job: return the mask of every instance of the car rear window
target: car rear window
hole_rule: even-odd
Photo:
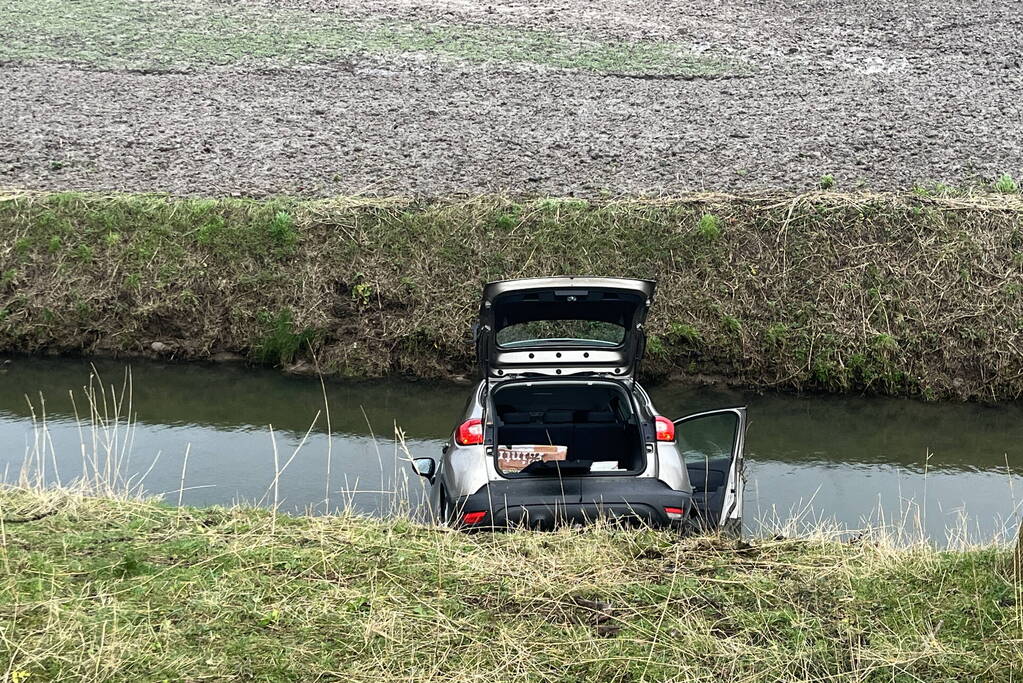
[[[569,344],[616,346],[623,342],[626,330],[623,326],[608,322],[591,320],[542,320],[521,322],[501,328],[496,335],[499,347],[528,346],[534,344]]]

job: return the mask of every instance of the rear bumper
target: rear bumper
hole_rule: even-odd
[[[648,526],[658,528],[690,528],[691,496],[688,492],[675,491],[658,479],[631,477],[601,477],[562,481],[518,479],[506,482],[492,482],[476,493],[457,500],[452,521],[456,527],[464,529],[502,529],[512,527],[551,529],[564,525],[582,525],[605,519],[632,526]],[[467,524],[463,522],[466,513],[487,512],[478,522]],[[669,516],[666,508],[682,509],[682,517]]]

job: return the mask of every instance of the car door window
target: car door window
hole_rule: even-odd
[[[714,527],[740,506],[742,454],[741,441],[744,424],[744,409],[725,409],[686,417],[676,421],[676,436],[678,449],[685,463],[693,490],[693,502],[696,514],[706,527]]]

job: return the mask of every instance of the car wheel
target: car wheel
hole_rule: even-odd
[[[446,492],[446,491],[442,488],[439,499],[439,506],[437,522],[443,525],[451,525],[451,513],[450,506]]]

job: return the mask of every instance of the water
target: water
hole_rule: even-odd
[[[274,371],[230,366],[182,365],[132,361],[131,404],[136,419],[126,471],[145,475],[144,489],[187,504],[273,503],[274,440],[282,473],[278,481],[277,501],[283,511],[325,510],[348,504],[370,514],[389,510],[407,494],[415,505],[422,492],[422,480],[411,474],[395,439],[395,424],[402,429],[410,455],[437,455],[467,399],[466,386],[399,380],[325,382],[331,425],[328,439],[322,387],[318,379],[283,376]],[[755,395],[710,388],[666,385],[647,387],[662,413],[675,417],[713,407],[748,404],[746,527],[755,534],[793,516],[809,527],[826,520],[851,529],[878,522],[918,530],[939,544],[965,529],[973,541],[1013,535],[1023,503],[1023,479],[1014,472],[1023,462],[1023,405],[931,404],[908,400],[856,397],[803,397],[779,394]],[[33,429],[31,403],[38,417],[45,411],[53,458],[47,460],[48,480],[67,480],[83,473],[82,441],[69,392],[74,391],[79,413],[89,412],[83,389],[92,369],[87,361],[14,357],[0,368],[0,465],[9,479],[16,476],[39,431]],[[126,363],[107,361],[94,363],[105,385],[123,385]],[[291,458],[312,424],[312,429],[302,448]]]

